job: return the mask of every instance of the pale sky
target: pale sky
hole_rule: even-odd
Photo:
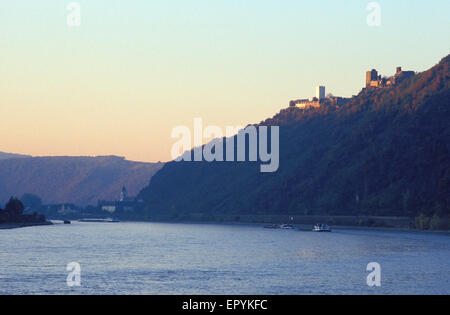
[[[424,71],[450,53],[450,0],[392,0],[377,1],[381,6],[381,27],[369,27],[366,22],[368,0],[321,0],[311,1],[289,0],[121,0],[81,0],[81,26],[69,27],[66,23],[68,0],[1,0],[0,8],[0,151],[36,155],[120,155],[132,160],[145,161],[169,161],[171,145],[177,140],[171,138],[171,130],[178,125],[193,127],[193,118],[201,117],[206,125],[245,125],[258,122],[274,115],[292,99],[313,97],[317,83],[324,85],[335,95],[348,96],[358,93],[364,84],[366,70],[376,68],[384,75],[392,75],[398,65],[407,70]]]

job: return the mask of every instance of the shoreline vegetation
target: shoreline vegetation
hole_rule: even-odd
[[[9,229],[27,227],[32,226],[51,225],[52,223],[46,220],[45,216],[36,212],[29,214],[24,214],[25,207],[21,200],[17,198],[11,197],[9,201],[6,205],[4,210],[0,209],[0,229]]]

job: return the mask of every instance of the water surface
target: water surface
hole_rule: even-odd
[[[71,225],[42,226],[10,230],[0,230],[0,294],[450,294],[450,237],[446,235],[383,231],[337,230],[332,233],[317,233],[288,230],[269,230],[258,226],[136,223],[83,223],[75,222]],[[382,287],[369,288],[366,283],[367,265],[371,262],[378,262],[382,268]],[[81,263],[81,287],[69,288],[66,283],[66,265],[71,262]]]

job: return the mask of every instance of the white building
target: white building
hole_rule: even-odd
[[[318,85],[316,89],[316,96],[318,100],[319,98],[319,101],[325,99],[325,86],[322,86]]]

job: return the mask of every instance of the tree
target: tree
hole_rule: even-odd
[[[1,209],[0,210],[0,224],[8,222],[8,217],[5,211]]]
[[[5,210],[8,215],[10,219],[10,221],[16,222],[21,220],[24,208],[24,206],[20,200],[16,198],[11,197],[5,208]]]

